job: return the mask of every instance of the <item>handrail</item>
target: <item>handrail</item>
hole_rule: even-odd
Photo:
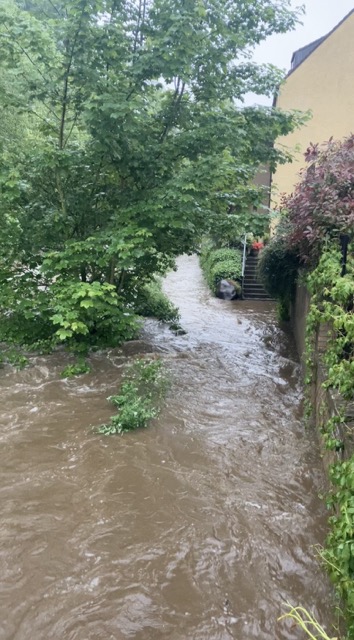
[[[245,235],[243,242],[243,255],[242,262],[241,281],[241,296],[243,300],[244,284],[244,279],[246,263],[247,253],[247,236]]]
[[[245,272],[246,261],[247,253],[247,236],[245,235],[243,242],[243,251],[242,268],[241,277],[242,275],[242,280],[243,280]]]

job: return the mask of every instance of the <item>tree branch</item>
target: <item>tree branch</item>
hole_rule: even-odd
[[[167,121],[163,131],[160,138],[160,142],[162,143],[166,137],[169,130],[174,123],[175,116],[181,103],[185,88],[185,82],[182,82],[181,91],[180,86],[181,79],[179,77],[178,79],[175,92],[173,98],[171,108],[171,112],[170,116]]]
[[[140,25],[142,17],[142,10],[143,0],[139,0],[139,4],[138,13],[137,23],[134,35],[133,54],[134,55],[135,55],[137,48],[139,33]]]
[[[47,119],[40,115],[35,111],[32,109],[31,108],[30,113],[34,115],[41,120],[46,123],[46,125],[50,127],[52,130],[56,132],[57,130],[57,128],[53,125],[49,123],[48,123]]]
[[[69,58],[64,76],[64,83],[62,101],[62,105],[60,122],[59,137],[59,148],[62,149],[64,148],[64,138],[65,122],[67,109],[67,105],[69,82],[69,77],[72,65],[73,59],[74,54],[77,41],[81,28],[84,12],[86,8],[87,2],[85,2],[83,6],[78,26],[75,33],[69,55]]]
[[[49,3],[56,12],[60,18],[62,17],[59,10],[56,6],[52,1],[53,0],[48,0]]]
[[[70,130],[64,142],[63,147],[64,149],[67,144],[69,140],[75,126],[77,122],[79,115],[79,111],[77,110],[74,117]]]

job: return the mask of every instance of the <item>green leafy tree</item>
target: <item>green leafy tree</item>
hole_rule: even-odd
[[[133,323],[125,302],[126,294],[168,268],[177,254],[194,250],[203,233],[230,225],[247,228],[250,208],[261,200],[263,194],[250,183],[259,163],[269,162],[272,166],[285,158],[271,146],[275,136],[289,132],[300,118],[270,109],[241,109],[236,104],[248,90],[270,95],[280,81],[279,71],[270,66],[251,63],[252,48],[268,35],[294,28],[300,11],[289,11],[289,0],[253,0],[228,2],[217,0],[9,0],[0,6],[0,35],[1,63],[6,83],[0,107],[3,114],[21,123],[22,137],[8,135],[0,155],[1,206],[0,297],[3,333],[27,341],[38,335],[40,323],[46,336],[54,332],[60,340],[91,339],[115,341],[131,334]]]

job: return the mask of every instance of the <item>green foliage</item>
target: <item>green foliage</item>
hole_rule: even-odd
[[[259,258],[257,268],[259,278],[268,293],[279,301],[282,312],[283,320],[289,312],[289,304],[293,297],[295,291],[295,287],[299,265],[299,261],[296,255],[288,247],[286,236],[283,231],[278,230],[276,235],[262,251]]]
[[[344,443],[340,436],[340,429],[346,428],[344,422],[345,422],[343,414],[339,414],[333,416],[329,419],[322,425],[321,429],[321,433],[324,444],[327,449],[332,451],[341,452],[344,450]]]
[[[354,292],[354,255],[348,254],[346,274],[342,276],[342,255],[336,244],[331,244],[321,255],[317,268],[308,274],[306,280],[311,296],[311,305],[307,320],[307,347],[306,356],[308,365],[313,362],[315,336],[321,326],[325,326],[327,331],[327,341],[325,353],[321,357],[326,373],[326,379],[322,386],[340,393],[343,399],[352,401],[354,397],[354,316],[353,312]],[[321,555],[343,603],[348,630],[348,639],[354,638],[354,456],[348,459],[339,461],[331,467],[330,474],[332,488],[327,505],[334,511],[329,521],[330,527],[325,549],[321,549]],[[345,429],[345,418],[342,410],[326,421],[322,428],[323,440],[327,448],[340,453],[343,448],[341,430]]]
[[[354,456],[348,460],[332,465],[330,475],[333,485],[333,489],[328,499],[328,506],[335,511],[329,520],[330,532],[326,541],[326,548],[321,550],[321,556],[339,595],[345,607],[344,611],[347,624],[347,639],[351,640],[354,636]]]
[[[161,281],[156,278],[139,289],[134,304],[134,311],[138,314],[145,317],[154,317],[164,322],[174,323],[176,324],[180,317],[177,307],[174,306],[162,290]]]
[[[21,370],[27,366],[29,362],[28,357],[26,356],[20,351],[14,348],[10,349],[7,349],[1,353],[0,360],[1,364],[6,364],[4,363],[10,364],[16,368],[16,369]]]
[[[308,275],[307,281],[309,290],[312,296],[311,305],[308,321],[309,332],[313,333],[320,325],[328,325],[329,331],[326,351],[324,355],[324,362],[326,366],[327,376],[326,386],[338,391],[344,399],[350,400],[354,399],[354,315],[353,311],[354,297],[354,256],[348,255],[346,275],[341,276],[341,253],[338,247],[330,247],[322,254],[317,268]]]
[[[342,234],[352,234],[354,219],[354,136],[351,135],[343,141],[335,141],[331,139],[323,145],[316,144],[309,147],[305,155],[307,166],[301,175],[301,180],[296,186],[292,194],[284,198],[282,204],[291,227],[288,237],[289,247],[296,251],[302,261],[312,267],[316,266],[323,250],[328,242],[335,240]]]
[[[290,319],[289,307],[289,303],[287,299],[279,298],[281,299],[278,299],[276,307],[277,317],[280,322],[288,322]]]
[[[91,369],[89,364],[83,360],[76,362],[78,363],[68,365],[65,367],[61,373],[61,377],[66,378],[70,378],[76,376],[82,375],[86,373],[90,372]]]
[[[77,281],[67,281],[64,287],[62,282],[56,282],[53,288],[54,292],[54,297],[52,306],[54,313],[51,317],[52,324],[60,326],[55,333],[61,341],[68,340],[74,338],[80,340],[81,336],[93,338],[95,343],[103,346],[113,344],[120,344],[123,340],[135,337],[138,327],[132,315],[125,311],[113,285],[97,282],[90,283]]]
[[[285,252],[295,253],[308,270],[305,277],[305,282],[311,295],[311,303],[306,325],[306,384],[312,383],[314,370],[321,365],[325,372],[324,388],[336,393],[345,401],[352,402],[354,398],[354,257],[350,243],[345,275],[342,268],[343,258],[340,248],[340,236],[345,234],[347,240],[351,240],[354,218],[354,139],[352,135],[341,143],[331,140],[320,149],[319,145],[311,145],[306,154],[308,165],[293,193],[284,199],[284,216],[288,225],[285,241]],[[331,471],[332,490],[328,502],[334,512],[330,520],[330,529],[325,548],[321,553],[343,603],[348,627],[348,639],[354,639],[354,456],[332,466]],[[342,431],[345,427],[345,417],[343,407],[336,415],[326,421],[322,428],[323,440],[327,448],[338,453],[343,450]],[[316,338],[321,328],[327,335],[326,348],[323,354],[316,351]],[[276,279],[282,294],[287,280],[280,274]],[[271,278],[276,268],[276,264],[269,268]]]
[[[49,340],[53,333],[53,327],[50,321],[49,304],[49,294],[41,284],[40,275],[31,269],[19,268],[19,265],[9,266],[2,265],[0,260],[0,341],[25,345],[36,343],[40,340]]]
[[[207,282],[211,290],[215,293],[219,282],[223,279],[232,280],[236,286],[239,284],[242,276],[242,253],[239,249],[223,248],[216,249],[210,244],[204,244],[200,254],[200,263]]]
[[[0,336],[27,343],[44,339],[64,342],[111,343],[129,338],[135,332],[135,320],[128,312],[134,286],[166,271],[176,255],[196,249],[203,233],[212,231],[220,237],[230,228],[249,229],[252,207],[263,199],[262,192],[251,183],[260,163],[275,164],[286,157],[271,144],[278,135],[290,132],[302,117],[265,108],[237,108],[235,99],[250,91],[272,95],[282,74],[272,66],[252,64],[248,57],[255,45],[272,33],[281,33],[295,26],[300,12],[288,10],[288,0],[250,0],[224,4],[213,0],[136,0],[72,0],[5,0],[0,6],[0,113],[0,207],[3,215],[0,233],[0,326]]]
[[[82,343],[104,346],[120,344],[124,340],[135,337],[139,327],[137,320],[124,304],[122,297],[118,295],[115,285],[94,281],[90,283],[59,276],[52,282],[49,276],[43,274],[44,267],[41,274],[29,271],[2,279],[2,295],[5,306],[0,313],[0,340],[49,350],[56,344],[64,342],[70,345]]]
[[[122,386],[118,395],[112,396],[107,399],[118,409],[118,413],[111,418],[109,423],[98,427],[98,432],[107,435],[117,434],[143,427],[147,427],[150,421],[158,416],[161,402],[167,390],[168,382],[162,360],[138,359],[129,367],[124,375]]]

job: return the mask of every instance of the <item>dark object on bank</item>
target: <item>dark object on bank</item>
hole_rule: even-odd
[[[223,279],[217,284],[216,293],[216,297],[227,300],[233,300],[237,299],[241,297],[241,286],[238,282],[228,279]]]

